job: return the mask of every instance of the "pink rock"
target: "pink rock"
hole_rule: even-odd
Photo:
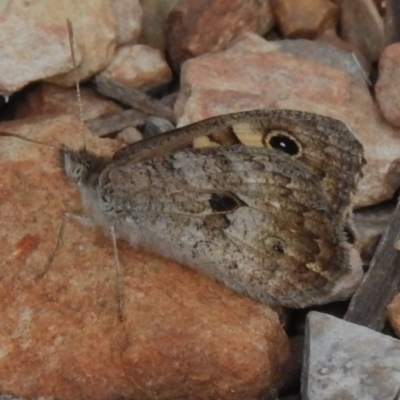
[[[400,144],[399,133],[384,121],[371,96],[357,64],[354,61],[351,54],[339,50],[325,43],[312,42],[304,40],[268,42],[255,35],[247,34],[227,51],[212,55],[205,55],[186,62],[182,68],[180,95],[175,104],[176,114],[181,117],[179,125],[183,125],[213,116],[231,112],[262,108],[270,109],[277,108],[296,109],[329,116],[340,120],[346,123],[363,145],[367,164],[354,201],[356,207],[371,205],[392,197],[394,192],[400,185]]]
[[[143,135],[142,134],[139,130],[134,127],[131,127],[131,126],[124,129],[118,133],[117,138],[126,144],[131,144],[139,141],[143,139]]]
[[[78,66],[79,79],[87,79],[107,66],[114,54],[117,36],[115,15],[110,0],[103,0],[79,2],[66,1],[61,3],[50,0],[46,0],[27,2],[23,0],[16,0],[9,3],[5,12],[5,16],[15,16],[21,19],[26,25],[9,42],[10,49],[24,31],[27,36],[31,35],[29,27],[33,23],[40,27],[47,27],[44,31],[48,33],[46,41],[51,41],[53,47],[59,44],[61,36],[66,49],[69,48],[68,34],[66,24],[67,18],[72,22],[76,46],[82,55],[82,61]],[[52,78],[52,82],[67,86],[73,86],[75,81],[75,71]],[[37,38],[34,42],[28,40],[23,50],[33,54],[39,59],[44,57],[37,50],[42,45]],[[53,73],[53,75],[59,74],[72,69],[70,52],[68,49],[68,62],[69,68]],[[50,57],[49,55],[40,62],[46,65]],[[22,62],[28,69],[31,63]],[[54,39],[54,33],[59,35]],[[15,68],[14,63],[11,68]]]
[[[398,90],[398,86],[400,83],[400,43],[395,43],[385,48],[379,60],[379,78],[375,86],[375,91],[378,104],[384,116],[389,123],[396,127],[400,127],[400,95]]]
[[[339,13],[339,8],[329,0],[272,0],[272,5],[276,19],[280,29],[285,37],[292,38],[314,38],[320,36],[325,30],[335,28],[337,24]]]
[[[234,293],[203,275],[172,262],[132,248],[124,243],[117,243],[122,275],[124,322],[117,319],[116,274],[111,240],[97,229],[70,219],[66,222],[62,243],[49,270],[42,278],[38,278],[55,248],[63,217],[66,212],[77,212],[80,207],[77,191],[62,175],[55,149],[12,138],[0,137],[2,153],[0,164],[1,181],[0,188],[0,241],[0,291],[2,328],[0,332],[0,383],[2,392],[30,398],[49,397],[75,400],[79,398],[102,400],[113,398],[148,399],[257,399],[262,391],[270,395],[280,382],[281,371],[288,354],[288,342],[276,314],[269,308]],[[76,149],[82,142],[78,121],[71,117],[59,117],[54,119],[29,120],[1,124],[0,131],[14,132],[55,144],[62,142]],[[96,153],[113,154],[118,142],[86,136],[87,147]]]
[[[400,338],[400,292],[392,301],[389,305],[387,309],[387,317],[390,324],[398,337]]]
[[[22,118],[35,117],[45,114],[62,115],[64,114],[73,115],[78,118],[80,117],[79,112],[76,88],[65,88],[47,83],[42,83],[27,95],[23,102],[19,103],[16,112],[16,118]],[[102,97],[96,92],[88,88],[81,87],[81,96],[83,116],[84,121],[88,121],[96,118],[105,117],[117,114],[123,110],[120,106],[113,102]]]
[[[323,34],[316,39],[321,42],[325,42],[343,51],[353,53],[360,65],[364,72],[366,77],[369,77],[371,68],[371,63],[367,60],[365,58],[360,51],[357,46],[352,43],[345,41],[337,34],[336,29],[328,29],[321,33]]]
[[[184,0],[179,2],[176,8],[171,11],[168,18],[167,36],[168,50],[173,66],[178,69],[183,61],[202,54],[216,52],[226,48],[230,41],[243,32],[254,32],[262,35],[272,28],[274,22],[271,11],[269,0],[208,0],[196,1]]]
[[[398,42],[400,41],[400,3],[396,0],[375,0],[375,4],[376,3],[381,15],[384,15],[384,25],[385,41],[385,45],[387,45]]]
[[[142,42],[154,48],[162,50],[166,50],[166,33],[165,26],[167,18],[170,12],[180,0],[142,0],[141,5],[143,9],[143,20],[141,38]]]
[[[142,21],[143,13],[142,8],[138,0],[112,0],[112,7],[114,11],[116,17],[117,33],[117,45],[123,45],[131,43],[135,43],[139,36],[141,31],[142,25]]]
[[[0,65],[0,92],[6,95],[11,94],[19,90],[31,82],[46,78],[69,71],[73,68],[70,52],[66,22],[65,20],[63,25],[58,25],[30,20],[11,13],[5,13],[0,18],[1,29],[0,32],[0,46],[1,50]],[[78,63],[82,56],[77,48],[76,57]]]
[[[340,6],[341,11],[340,16],[340,24],[341,34],[344,39],[356,45],[365,57],[371,61],[377,61],[384,46],[384,26],[382,17],[381,17],[373,0],[342,0]]]
[[[137,45],[121,47],[110,64],[100,75],[102,77],[116,80],[126,86],[145,91],[155,87],[164,85],[172,79],[172,73],[160,50],[154,49],[146,45],[138,44]]]

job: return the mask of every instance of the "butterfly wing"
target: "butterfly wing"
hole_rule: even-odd
[[[252,120],[234,123],[232,130],[244,145],[264,147],[284,153],[289,157],[296,160],[321,181],[321,187],[328,202],[334,211],[341,215],[345,213],[350,203],[361,175],[364,162],[362,146],[344,123],[338,120],[324,116],[295,110],[274,110],[268,111],[260,110],[254,112]]]
[[[338,282],[350,276],[349,259],[341,222],[333,213],[317,179],[297,162],[280,153],[262,148],[235,145],[230,147],[182,150],[170,155],[134,163],[128,158],[111,163],[100,176],[99,189],[110,217],[118,213],[120,222],[116,227],[118,235],[129,240],[135,245],[148,248],[205,272],[235,290],[264,303],[276,302],[290,307],[300,307],[334,300],[332,294]],[[340,298],[350,293],[338,293]]]
[[[362,146],[344,123],[335,119],[311,113],[292,110],[253,110],[214,117],[199,122],[126,147],[115,154],[114,158],[116,162],[121,161],[139,162],[157,156],[163,156],[188,146],[194,141],[199,147],[208,146],[220,146],[236,144],[242,144],[254,147],[265,147],[274,151],[281,152],[296,160],[319,179],[326,199],[333,209],[344,220],[350,203],[361,175],[362,166],[364,162]]]

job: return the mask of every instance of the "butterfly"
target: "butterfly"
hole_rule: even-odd
[[[344,123],[328,117],[295,110],[254,110],[213,117],[128,146],[116,152],[112,158],[99,157],[86,149],[75,151],[64,146],[60,150],[61,163],[66,176],[79,188],[84,208],[93,220],[108,232],[112,228],[117,238],[126,240],[136,247],[147,249],[201,271],[221,282],[233,290],[266,304],[279,304],[289,307],[304,307],[344,299],[350,296],[362,279],[361,262],[347,240],[345,231],[351,224],[351,200],[361,175],[364,161],[362,146]],[[189,147],[193,142],[210,147],[195,148]]]

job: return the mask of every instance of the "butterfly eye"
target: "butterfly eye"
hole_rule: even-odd
[[[72,171],[72,175],[74,179],[79,180],[81,179],[86,169],[84,165],[80,164],[79,164],[75,166]]]
[[[281,151],[291,156],[297,155],[300,151],[299,146],[296,141],[287,135],[281,134],[271,134],[265,138],[264,138],[264,142],[268,147]],[[266,138],[267,143],[265,143]]]

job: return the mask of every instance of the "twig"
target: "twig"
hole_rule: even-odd
[[[166,119],[175,124],[175,117],[172,109],[166,106],[158,100],[152,98],[141,91],[126,87],[117,82],[117,81],[100,77],[96,77],[95,82],[97,91],[104,95],[119,101],[123,104],[129,106],[146,114],[161,117]]]
[[[133,110],[124,110],[120,114],[107,117],[94,119],[86,123],[86,127],[94,134],[98,136],[102,136],[119,131],[127,127],[131,126],[136,127],[145,124],[145,116],[142,112]]]
[[[399,199],[397,205],[392,217],[392,222],[386,230],[381,239],[377,249],[371,261],[369,270],[360,286],[353,297],[344,319],[351,322],[368,327],[377,331],[381,331],[384,327],[386,311],[387,306],[399,289],[400,283],[400,252],[394,248],[394,244],[400,237],[400,201]]]

